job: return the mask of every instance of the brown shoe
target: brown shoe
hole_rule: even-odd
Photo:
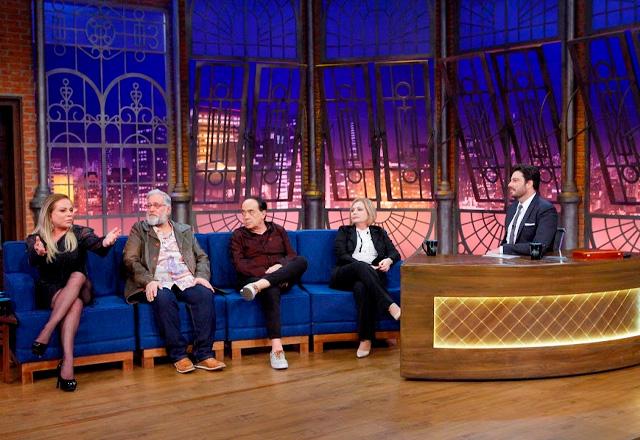
[[[184,358],[174,363],[177,372],[183,374],[191,372],[195,370],[195,366],[189,358]]]
[[[223,363],[224,362],[219,361],[212,357],[213,358],[208,358],[200,362],[195,365],[195,368],[197,368],[209,371],[221,370],[227,366]]]

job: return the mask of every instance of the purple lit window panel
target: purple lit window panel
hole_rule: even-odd
[[[504,112],[507,123],[513,127],[515,137],[511,143],[511,164],[526,163],[537,165],[541,172],[541,194],[548,200],[555,201],[561,188],[561,160],[559,147],[561,134],[561,120],[559,108],[561,72],[560,59],[560,43],[546,46],[546,50],[539,48],[494,55],[491,57],[500,94],[503,98],[502,102],[506,107]]]
[[[102,152],[100,148],[88,148],[85,153],[86,158],[81,154],[82,150],[78,149],[71,149],[70,153],[77,156],[81,156],[81,164],[79,164],[78,171],[74,176],[74,182],[75,204],[78,214],[92,216],[102,214],[102,169],[101,162]]]
[[[458,144],[460,153],[458,191],[459,205],[460,209],[500,209],[504,207],[505,193],[505,151],[502,127],[502,117],[498,110],[495,93],[490,78],[489,67],[482,56],[458,60],[455,70],[457,76],[455,86],[449,84],[450,91],[454,96],[459,133]]]
[[[640,213],[640,117],[637,104],[640,100],[636,75],[629,63],[635,58],[633,49],[627,43],[624,34],[591,41],[589,46],[590,64],[588,83],[590,120],[593,126],[590,132],[591,153],[590,170],[590,213],[619,215],[623,214]]]
[[[298,55],[297,45],[300,9],[300,0],[249,0],[245,1],[229,0],[193,0],[192,27],[192,54],[197,57],[243,57],[277,59],[296,59]]]
[[[461,210],[459,213],[459,232],[458,253],[463,254],[484,255],[487,251],[498,247],[504,237],[505,230],[504,225],[506,214],[502,212],[479,211],[467,210]]]
[[[370,113],[371,103],[366,66],[360,66],[330,67],[322,70],[324,85],[324,103],[328,136],[326,152],[330,171],[332,201],[342,201],[351,200],[358,195],[376,199],[374,168],[378,161],[372,157],[372,117]]]
[[[153,168],[156,161],[153,160],[153,150],[149,148],[138,148],[137,151],[137,156],[133,165],[137,175],[139,183],[146,182],[144,183],[153,182],[154,178],[154,172]]]
[[[640,22],[640,3],[634,0],[619,0],[615,1],[609,0],[591,0],[592,11],[591,12],[591,26],[592,30],[601,30],[609,28],[622,26]]]
[[[459,19],[459,47],[461,51],[468,51],[530,41],[554,38],[558,36],[559,30],[559,0],[516,1],[508,0],[460,0],[458,9]]]
[[[109,232],[110,229],[108,230],[103,229],[103,222],[101,218],[87,218],[85,219],[74,219],[74,223],[83,224],[93,229],[96,235],[102,236]],[[85,223],[79,223],[83,221]]]
[[[384,65],[377,66],[379,78],[378,93],[382,106],[382,112],[377,116],[382,120],[380,124],[385,134],[383,145],[384,174],[386,186],[387,200],[410,201],[424,201],[433,199],[432,180],[433,143],[432,116],[433,108],[429,70],[429,66],[427,62],[416,64]]]
[[[416,252],[425,238],[430,238],[434,237],[434,218],[435,211],[431,210],[418,211],[406,210],[395,210],[391,211],[383,210],[378,210],[375,224],[379,225],[385,229],[404,260]],[[329,229],[336,229],[343,225],[350,225],[350,212],[347,210],[329,209],[327,212],[327,220]]]
[[[155,149],[155,178],[156,182],[168,182],[168,149]]]
[[[197,230],[199,233],[220,232],[225,232],[232,231],[242,226],[242,220],[239,211],[241,206],[238,206],[238,210],[234,212],[198,212],[194,213]],[[267,213],[266,221],[271,221],[283,227],[288,230],[297,230],[300,225],[300,210],[277,210],[269,210]]]
[[[611,217],[593,216],[591,219],[591,247],[599,249],[615,249],[630,252],[640,252],[640,218],[636,218],[628,216],[624,217]]]
[[[267,66],[258,66],[256,75],[259,87],[254,105],[255,142],[252,156],[251,173],[251,194],[261,194],[266,201],[291,202],[300,206],[302,191],[300,179],[295,178],[299,175],[300,139],[298,126],[301,88],[301,71],[297,68],[275,68]]]
[[[357,0],[323,0],[325,39],[324,43],[325,59],[367,58],[406,55],[427,55],[431,53],[431,32],[433,0],[406,0],[401,2],[390,0]]]
[[[192,118],[193,135],[196,143],[193,183],[194,187],[194,205],[221,204],[234,204],[239,201],[241,186],[241,173],[243,166],[243,154],[245,115],[243,104],[246,100],[246,90],[245,85],[248,80],[245,69],[240,65],[201,64],[197,67],[196,78],[196,92],[195,109]]]

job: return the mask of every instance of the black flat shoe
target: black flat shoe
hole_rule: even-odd
[[[60,388],[63,391],[71,392],[75,391],[77,386],[77,382],[75,378],[71,379],[65,379],[61,377],[61,373],[62,361],[60,361],[57,368],[57,381],[56,388]]]
[[[32,353],[38,357],[42,357],[45,353],[48,347],[48,344],[35,341],[32,344]]]

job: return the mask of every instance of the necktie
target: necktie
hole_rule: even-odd
[[[512,223],[512,227],[510,233],[508,243],[510,244],[514,244],[518,220],[523,206],[522,204],[518,204],[518,206],[514,219]]]

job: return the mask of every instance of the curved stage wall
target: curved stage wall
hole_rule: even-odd
[[[640,364],[640,258],[605,261],[578,261],[570,259],[560,262],[552,257],[537,262],[526,258],[507,259],[465,255],[428,257],[417,254],[406,261],[402,268],[401,375],[407,378],[440,379],[501,379],[547,377],[595,372]]]

